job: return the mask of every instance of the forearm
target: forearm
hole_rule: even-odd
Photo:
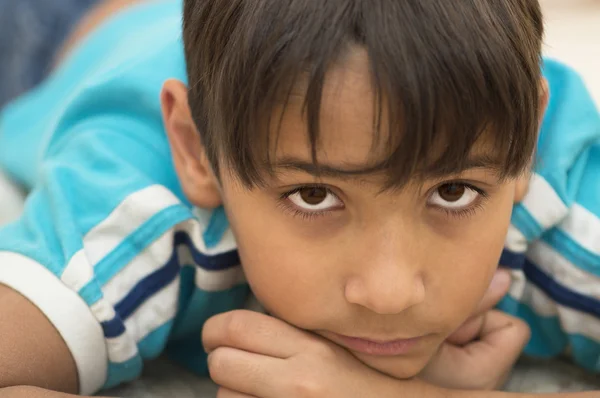
[[[596,398],[600,395],[600,391],[592,392],[579,392],[557,393],[536,394],[530,393],[516,393],[493,391],[453,391],[447,390],[447,395],[441,395],[440,398],[515,398]]]
[[[470,390],[457,390],[442,388],[417,380],[405,381],[395,380],[390,383],[383,383],[379,385],[378,394],[373,396],[381,398],[395,398],[408,397],[431,398],[596,398],[600,396],[600,391],[555,393],[538,394],[530,393],[519,393],[496,391]]]
[[[78,389],[78,378],[75,363],[64,341],[56,329],[39,309],[20,294],[4,285],[0,284],[0,342],[0,398],[11,392],[12,386],[37,386],[69,393],[76,393]]]
[[[39,388],[35,387],[25,386],[17,386],[15,387],[0,388],[0,398],[75,398],[79,396],[70,394],[52,391]],[[100,397],[94,397],[97,398],[102,398]]]

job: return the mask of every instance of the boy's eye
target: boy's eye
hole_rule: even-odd
[[[341,207],[342,203],[339,198],[328,189],[324,187],[314,186],[316,187],[305,187],[299,188],[286,195],[288,200],[301,209],[307,211],[323,211],[330,210]]]
[[[482,193],[470,186],[462,183],[449,183],[439,186],[434,192],[429,200],[429,203],[435,206],[453,210],[467,208],[475,202]]]

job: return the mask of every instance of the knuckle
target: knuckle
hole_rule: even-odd
[[[299,398],[306,398],[323,397],[328,396],[322,383],[315,378],[310,376],[295,381],[292,389],[293,391],[293,396]]]
[[[309,352],[313,355],[321,359],[328,359],[336,357],[336,352],[335,348],[331,345],[318,340],[314,340],[314,341],[311,345]]]
[[[525,340],[529,340],[529,339],[531,335],[531,330],[528,324],[524,321],[520,319],[515,319],[515,327],[519,333]]]
[[[208,362],[209,373],[211,378],[215,383],[220,384],[224,381],[224,377],[227,373],[228,362],[226,353],[228,352],[222,348],[216,348],[208,357],[207,364]]]
[[[227,340],[234,343],[239,342],[241,337],[244,336],[246,330],[248,325],[246,313],[243,311],[233,311],[228,313],[225,322],[224,330],[225,336]]]

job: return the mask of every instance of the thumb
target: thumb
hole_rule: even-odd
[[[484,320],[484,314],[495,307],[495,306],[507,293],[510,287],[511,278],[510,274],[507,270],[499,269],[496,272],[484,296],[478,306],[469,319],[462,324],[453,334],[448,337],[447,341],[452,344],[461,346],[471,341],[479,336]]]
[[[488,288],[476,310],[473,316],[480,315],[494,308],[499,301],[507,294],[511,283],[511,276],[509,271],[504,269],[498,269],[495,274]]]

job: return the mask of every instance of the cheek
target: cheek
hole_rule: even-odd
[[[462,230],[460,235],[444,243],[432,256],[436,258],[430,258],[429,263],[435,265],[429,269],[428,298],[436,307],[435,311],[448,327],[447,332],[451,332],[469,317],[477,306],[487,289],[498,265],[498,261],[504,245],[512,208],[512,201],[508,198],[503,198],[485,212],[467,227]]]
[[[330,316],[327,312],[335,298],[335,281],[339,279],[336,275],[332,260],[328,255],[325,246],[312,244],[290,230],[290,225],[275,208],[268,211],[258,204],[254,204],[250,201],[245,201],[242,207],[231,202],[226,208],[232,229],[235,235],[241,260],[247,280],[257,298],[269,313],[292,324],[305,329],[316,329]]]

